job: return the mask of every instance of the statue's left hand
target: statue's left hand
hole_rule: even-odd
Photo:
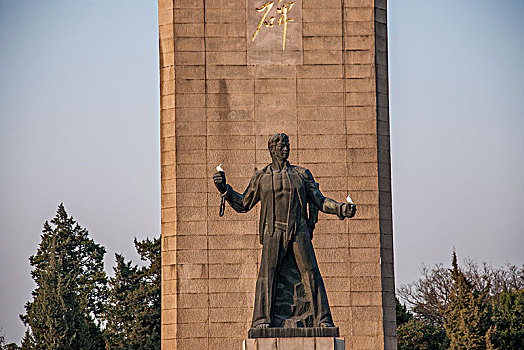
[[[355,204],[349,203],[345,203],[344,206],[345,206],[344,215],[345,217],[350,218],[354,217],[356,213],[357,208]]]

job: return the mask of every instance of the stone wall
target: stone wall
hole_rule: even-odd
[[[211,178],[216,166],[222,162],[229,183],[241,193],[256,169],[260,169],[270,161],[267,145],[268,137],[278,131],[290,135],[291,148],[290,163],[310,168],[325,195],[342,202],[349,192],[359,209],[353,220],[340,221],[337,217],[321,214],[313,242],[334,318],[348,349],[392,349],[396,348],[389,140],[386,2],[377,0],[302,0],[302,31],[303,65],[247,65],[246,0],[159,0],[161,108],[162,279],[162,349],[240,349],[250,325],[256,279],[261,251],[257,230],[258,206],[248,214],[238,214],[228,207],[223,218],[218,216],[220,198]]]

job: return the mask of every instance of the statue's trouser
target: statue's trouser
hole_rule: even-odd
[[[275,282],[287,250],[292,249],[304,286],[306,292],[310,298],[314,319],[314,326],[317,327],[322,323],[326,323],[333,324],[324,284],[318,268],[318,266],[311,241],[308,232],[296,232],[294,241],[285,240],[286,233],[277,229],[273,234],[264,238],[260,269],[256,284],[255,301],[253,316],[252,327],[265,323],[270,324],[271,306],[274,300],[276,288]]]

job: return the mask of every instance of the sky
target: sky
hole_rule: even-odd
[[[158,26],[156,1],[72,1],[0,0],[0,326],[8,341],[20,341],[25,330],[17,315],[22,313],[34,287],[28,257],[36,252],[43,222],[54,217],[58,204],[63,202],[68,212],[89,231],[92,238],[107,248],[106,269],[111,274],[115,252],[138,261],[133,245],[133,236],[141,239],[159,235],[160,225]],[[507,262],[519,265],[524,263],[524,136],[524,2],[520,0],[442,0],[438,1],[390,0],[388,11],[392,172],[396,282],[398,287],[417,278],[421,264],[449,263],[453,247],[462,259],[468,257],[500,266]]]

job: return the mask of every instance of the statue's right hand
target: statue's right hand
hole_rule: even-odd
[[[222,193],[226,192],[227,188],[227,184],[226,179],[225,172],[218,171],[214,173],[213,177],[214,183],[218,190]]]

